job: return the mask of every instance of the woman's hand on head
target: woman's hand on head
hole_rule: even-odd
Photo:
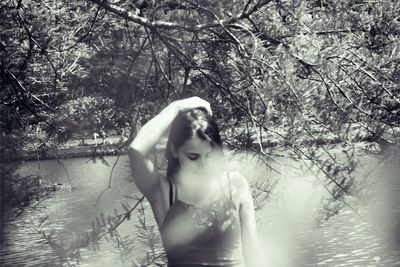
[[[172,103],[172,104],[177,106],[178,107],[180,111],[186,111],[195,108],[205,108],[210,115],[212,115],[212,112],[211,107],[209,102],[199,97],[195,96],[195,97],[186,98],[181,100],[178,100]]]

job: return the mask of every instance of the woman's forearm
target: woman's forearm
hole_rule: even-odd
[[[165,132],[169,127],[179,112],[189,110],[195,108],[201,107],[206,109],[211,115],[212,113],[210,106],[208,102],[198,97],[192,97],[173,102],[165,108],[156,116],[144,125],[139,131],[137,135],[131,144],[130,143],[129,149],[133,149],[141,154],[145,156],[153,149]]]
[[[180,111],[179,106],[172,103],[165,108],[157,115],[152,119],[145,124],[139,131],[131,144],[130,143],[129,149],[134,149],[138,152],[145,156],[152,150],[159,141],[171,124]]]

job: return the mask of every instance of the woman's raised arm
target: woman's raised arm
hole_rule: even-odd
[[[162,110],[159,114],[145,124],[139,131],[133,141],[129,146],[128,153],[131,168],[134,181],[139,190],[144,194],[147,199],[152,198],[154,191],[159,181],[159,176],[158,172],[154,166],[154,164],[149,158],[149,154],[169,127],[179,112],[198,107],[204,107],[211,113],[210,106],[208,102],[198,97],[192,97],[186,99],[175,101]]]
[[[134,181],[139,190],[143,193],[145,197],[150,198],[152,197],[152,193],[159,180],[158,171],[155,169],[154,164],[149,158],[149,154],[154,148],[179,112],[178,106],[171,104],[165,108],[156,116],[145,124],[139,131],[133,141],[128,148],[128,154],[130,162],[130,165]]]

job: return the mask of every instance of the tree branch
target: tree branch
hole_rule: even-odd
[[[101,8],[99,7],[98,7],[87,32],[78,39],[75,44],[72,45],[66,48],[59,51],[60,52],[64,52],[69,50],[75,47],[81,42],[89,35],[93,28],[95,23],[98,16],[98,14]]]
[[[116,5],[110,3],[106,1],[98,0],[89,0],[95,3],[107,10],[127,20],[141,25],[147,28],[152,29],[158,28],[171,29],[179,29],[184,31],[195,32],[210,28],[220,27],[221,26],[230,24],[247,17],[272,1],[273,0],[262,1],[258,3],[252,8],[246,11],[231,17],[227,19],[215,20],[211,22],[207,23],[201,23],[193,26],[180,24],[177,23],[159,20],[155,21],[151,21],[144,17],[138,15],[132,12],[130,12]]]

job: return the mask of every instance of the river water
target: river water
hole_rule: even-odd
[[[289,159],[281,158],[275,166],[279,173],[254,163],[252,159],[227,161],[227,168],[231,170],[236,169],[251,180],[262,179],[277,181],[268,200],[258,207],[256,214],[261,250],[265,259],[265,266],[299,267],[306,266],[400,266],[400,254],[396,246],[391,245],[399,233],[396,220],[400,218],[398,211],[399,201],[398,193],[397,171],[384,174],[394,179],[385,179],[386,183],[381,183],[382,189],[376,190],[376,198],[364,206],[357,206],[358,214],[349,208],[344,208],[341,213],[316,225],[316,215],[321,207],[321,201],[328,196],[322,185],[311,171],[299,168],[297,163]],[[115,242],[102,239],[97,250],[89,246],[80,250],[79,262],[69,259],[61,260],[59,255],[42,234],[51,234],[51,239],[58,243],[56,247],[66,248],[83,233],[90,231],[93,222],[103,214],[119,213],[124,210],[121,206],[122,202],[133,205],[140,194],[130,178],[130,172],[126,156],[108,156],[104,162],[82,158],[61,160],[61,164],[55,160],[28,162],[24,163],[19,171],[22,174],[40,174],[48,184],[61,183],[60,189],[33,209],[28,210],[14,221],[7,223],[1,254],[1,266],[60,266],[75,266],[132,266],[124,261],[120,249]],[[142,256],[146,248],[137,237],[138,221],[135,217],[122,223],[118,229],[121,237],[136,243],[134,251],[129,255],[130,259]],[[365,159],[365,169],[360,171],[360,176],[370,172],[371,179],[382,179],[383,169],[374,158]],[[112,171],[111,187],[105,191],[109,184],[110,175]],[[39,222],[47,218],[41,226]],[[64,186],[69,184],[73,187]]]

